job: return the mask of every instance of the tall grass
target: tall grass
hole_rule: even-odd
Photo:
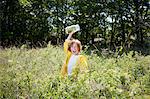
[[[28,99],[49,98],[53,99],[64,98],[70,99],[75,98],[84,98],[88,99],[95,98],[109,99],[116,98],[120,99],[125,98],[139,98],[139,99],[143,98],[147,99],[150,98],[150,56],[143,56],[136,53],[133,57],[133,52],[131,52],[127,55],[123,55],[119,58],[112,58],[114,57],[107,58],[98,56],[94,54],[92,55],[87,55],[89,67],[89,71],[84,77],[79,75],[78,79],[74,81],[67,79],[60,79],[60,70],[64,60],[65,54],[64,56],[63,48],[59,47],[55,47],[48,44],[48,47],[40,49],[31,49],[19,48],[21,49],[14,48],[2,50],[0,52],[0,98],[15,99],[22,99],[26,98]]]

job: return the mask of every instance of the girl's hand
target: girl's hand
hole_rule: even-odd
[[[73,35],[75,32],[70,32],[69,34]]]

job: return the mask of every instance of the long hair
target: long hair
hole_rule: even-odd
[[[81,43],[78,39],[75,39],[71,40],[71,42],[69,44],[68,50],[71,52],[71,47],[74,43],[77,44],[78,50],[80,52],[82,48]]]

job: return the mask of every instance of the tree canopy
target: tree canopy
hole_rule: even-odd
[[[62,43],[65,39],[66,34],[64,30],[66,26],[75,24],[79,24],[81,28],[81,31],[75,35],[84,45],[92,46],[94,44],[99,48],[108,48],[112,50],[122,49],[122,51],[126,51],[134,47],[142,47],[146,48],[150,46],[150,36],[149,31],[150,33],[149,13],[150,15],[149,6],[149,0],[91,0],[0,0],[0,40],[1,46],[5,46],[16,45],[16,46],[27,43],[32,44],[30,45],[37,44],[38,41],[42,44],[43,40],[45,42],[51,41],[54,44],[58,44]]]

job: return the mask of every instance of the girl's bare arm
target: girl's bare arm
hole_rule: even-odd
[[[67,38],[67,40],[70,40],[72,36],[74,33],[75,32],[73,32],[69,33],[69,36]]]

